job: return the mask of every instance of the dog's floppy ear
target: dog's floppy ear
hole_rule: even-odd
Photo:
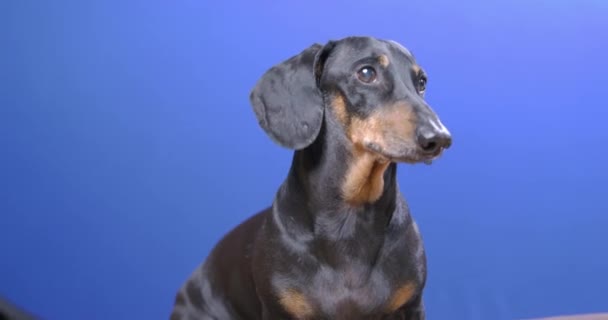
[[[250,95],[250,100],[257,119],[261,127],[274,142],[286,148],[298,150],[309,146],[316,138],[320,131],[323,122],[324,106],[322,94],[317,85],[318,78],[323,71],[324,63],[334,42],[330,42],[325,47],[315,43],[300,53],[270,68],[257,82]]]

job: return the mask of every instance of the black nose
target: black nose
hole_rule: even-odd
[[[450,134],[446,132],[440,132],[435,130],[427,129],[423,129],[418,131],[417,136],[417,142],[420,148],[424,154],[431,155],[435,155],[439,153],[442,149],[446,149],[450,147],[452,142],[452,139]]]

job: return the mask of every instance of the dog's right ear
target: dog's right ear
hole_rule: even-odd
[[[314,44],[300,53],[270,68],[257,82],[250,95],[250,100],[257,119],[260,125],[269,137],[276,143],[284,147],[297,150],[307,147],[315,140],[319,133],[323,122],[324,107],[322,94],[317,85],[318,77],[322,74],[326,58],[333,47],[333,41],[326,45]]]

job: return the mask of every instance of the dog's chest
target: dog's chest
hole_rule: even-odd
[[[415,279],[409,279],[405,274],[388,276],[381,268],[371,269],[355,264],[349,266],[336,269],[325,266],[319,266],[318,272],[311,276],[309,281],[299,283],[282,290],[280,301],[284,308],[297,319],[381,319],[411,299],[418,290]]]

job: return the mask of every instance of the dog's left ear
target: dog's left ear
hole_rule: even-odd
[[[325,61],[334,43],[330,42],[326,45],[314,44],[300,53],[274,66],[266,72],[256,84],[250,95],[250,100],[257,119],[260,125],[269,137],[276,143],[284,147],[297,150],[307,147],[315,140],[319,133],[323,122],[324,106],[322,94],[317,85],[318,79],[323,71]]]

